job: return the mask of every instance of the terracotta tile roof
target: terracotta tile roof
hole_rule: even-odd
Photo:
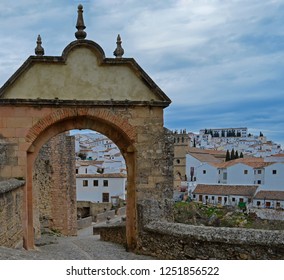
[[[223,160],[212,155],[212,150],[205,150],[191,147],[189,148],[188,149],[188,153],[195,158],[202,162],[223,162]],[[215,151],[215,150],[213,151],[218,153],[217,154],[221,151]]]
[[[78,164],[82,166],[92,166],[101,165],[105,162],[104,161],[90,160],[80,160],[76,161],[76,164]]]
[[[264,159],[259,157],[254,157],[252,158],[241,158],[233,160],[219,164],[217,167],[222,168],[227,168],[236,164],[241,163],[250,166],[254,168],[259,168],[264,167],[271,164],[272,163],[264,162]]]
[[[199,194],[220,195],[233,195],[248,196],[252,197],[255,193],[258,187],[257,185],[212,185],[198,184],[193,192],[193,194]]]
[[[261,191],[257,192],[254,198],[255,199],[260,199],[277,200],[284,200],[284,191]]]
[[[284,154],[273,154],[275,155],[271,155],[271,157],[284,157]]]
[[[126,174],[118,173],[110,173],[106,174],[78,174],[77,173],[76,178],[126,178],[127,176]]]

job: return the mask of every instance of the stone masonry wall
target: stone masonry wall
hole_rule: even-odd
[[[23,200],[23,187],[25,183],[24,181],[20,181],[15,179],[0,182],[0,246],[15,247],[18,243],[22,242],[22,237],[23,233],[22,228],[22,222]]]
[[[220,228],[196,226],[156,221],[149,224],[145,227],[138,245],[138,252],[145,254],[154,256],[160,259],[202,259],[239,260],[249,259],[260,260],[270,259],[275,260],[284,260],[284,231],[274,231],[232,228]]]
[[[75,142],[74,137],[67,136],[63,133],[53,138],[42,147],[35,163],[33,174],[34,190],[34,225],[37,238],[43,228],[47,228],[59,231],[65,235],[76,235],[77,231],[76,190],[75,165],[75,156],[74,152]]]

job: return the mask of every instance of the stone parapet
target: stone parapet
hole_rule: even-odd
[[[126,246],[126,225],[124,221],[116,221],[118,222],[103,225],[95,226],[93,228],[93,233],[94,235],[98,234],[100,235],[100,239],[104,241],[108,241],[120,244]]]
[[[197,226],[157,221],[153,221],[145,226],[143,234],[141,234],[138,244],[138,252],[154,256],[163,259],[222,259],[226,260],[249,259],[259,260],[266,259],[284,259],[284,231],[274,231],[250,229],[230,228],[220,228]]]
[[[20,187],[24,186],[25,182],[24,180],[10,179],[9,180],[1,181],[0,184],[0,195],[14,190]]]

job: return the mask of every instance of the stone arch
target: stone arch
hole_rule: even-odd
[[[126,233],[127,248],[132,249],[136,247],[137,230],[136,221],[136,185],[135,181],[136,167],[136,153],[134,143],[136,135],[135,129],[129,124],[127,120],[123,119],[111,112],[111,110],[99,109],[88,109],[80,108],[78,109],[62,108],[56,110],[38,121],[28,132],[26,136],[26,140],[29,144],[27,151],[27,165],[26,176],[25,199],[26,199],[23,223],[24,223],[24,248],[29,249],[34,248],[33,210],[33,185],[32,176],[33,166],[40,149],[48,140],[60,133],[73,129],[91,129],[99,132],[105,135],[115,143],[121,151],[125,159],[127,168],[127,179],[128,183]]]
[[[87,117],[91,119],[100,120],[114,127],[120,128],[122,133],[128,138],[130,142],[135,142],[136,133],[133,127],[129,124],[127,119],[120,118],[115,114],[110,112],[110,110],[101,109],[83,108],[61,108],[51,113],[38,121],[28,132],[26,136],[26,142],[30,143],[34,142],[37,137],[45,130],[50,126],[65,119],[75,118],[80,117]]]

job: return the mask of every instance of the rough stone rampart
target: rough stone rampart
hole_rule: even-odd
[[[76,235],[77,231],[76,187],[75,168],[75,158],[74,154],[75,148],[75,140],[73,136],[69,136],[64,133],[56,136],[49,140],[41,149],[34,166],[33,179],[34,186],[33,190],[34,194],[34,225],[36,236],[40,235],[41,228],[47,228],[59,231],[65,235]]]

